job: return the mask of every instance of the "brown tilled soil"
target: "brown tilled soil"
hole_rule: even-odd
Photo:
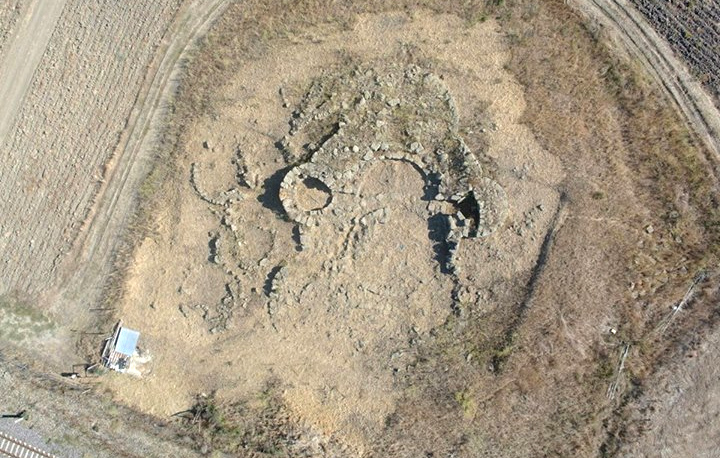
[[[8,41],[12,36],[16,29],[18,21],[23,15],[28,2],[19,0],[12,0],[3,5],[3,7],[0,11],[0,62],[2,60]]]
[[[720,104],[720,29],[720,4],[717,0],[695,1],[669,1],[647,0],[632,0],[635,6],[667,41],[676,53],[685,60],[695,76],[715,98],[716,103]]]
[[[26,94],[19,105],[6,105],[3,110],[16,110],[13,126],[0,148],[3,164],[0,181],[1,202],[0,245],[5,258],[0,267],[0,294],[19,292],[35,298],[57,280],[60,266],[88,215],[92,204],[144,79],[149,64],[179,6],[180,1],[167,1],[132,7],[111,2],[69,1],[64,8]]]

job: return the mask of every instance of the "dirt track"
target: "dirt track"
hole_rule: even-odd
[[[3,108],[0,112],[0,144],[2,144],[20,108],[26,93],[32,81],[33,75],[43,55],[56,24],[67,0],[61,0],[50,2],[42,2],[38,0],[34,0],[28,5],[27,16],[16,25],[18,31],[14,38],[5,45],[10,47],[7,54],[0,67],[0,98],[3,102]]]
[[[678,59],[667,44],[653,29],[640,13],[624,0],[572,0],[571,4],[576,7],[593,22],[601,24],[610,34],[621,51],[627,52],[631,58],[637,59],[686,119],[690,127],[714,155],[716,160],[720,155],[720,113],[700,84],[690,73],[685,64]]]

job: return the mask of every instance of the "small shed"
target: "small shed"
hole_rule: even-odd
[[[112,336],[106,339],[102,355],[102,364],[106,367],[121,372],[125,372],[128,368],[130,364],[130,360],[135,354],[140,333],[139,332],[122,326],[121,320],[116,325]]]

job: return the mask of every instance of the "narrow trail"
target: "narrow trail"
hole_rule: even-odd
[[[134,107],[116,153],[108,165],[104,184],[96,198],[96,202],[71,252],[61,267],[63,272],[57,286],[49,295],[56,300],[55,308],[59,311],[75,309],[74,319],[87,314],[87,308],[99,300],[105,283],[112,269],[113,254],[133,213],[137,191],[152,164],[155,140],[165,114],[165,108],[172,97],[181,69],[181,62],[198,39],[206,33],[209,27],[224,10],[230,0],[194,0],[186,5],[180,12],[163,47],[148,72],[148,76]]]
[[[711,161],[716,164],[720,157],[720,112],[697,80],[690,73],[686,65],[677,58],[668,45],[637,10],[625,0],[567,0],[570,4],[591,20],[604,26],[617,45],[624,49],[631,57],[637,59],[662,89],[674,106],[681,112],[690,128],[713,154]]]
[[[0,66],[0,99],[2,106],[0,113],[0,145],[3,145],[6,137],[13,125],[18,112],[22,105],[26,94],[33,80],[33,76],[40,62],[67,0],[56,0],[50,1],[32,0],[28,8],[28,15],[19,21],[16,28],[17,32],[8,45],[8,51]]]

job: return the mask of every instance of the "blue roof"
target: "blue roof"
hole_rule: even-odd
[[[115,351],[122,354],[130,356],[135,352],[135,350],[139,336],[139,332],[126,328],[121,328],[119,333],[115,347]]]

